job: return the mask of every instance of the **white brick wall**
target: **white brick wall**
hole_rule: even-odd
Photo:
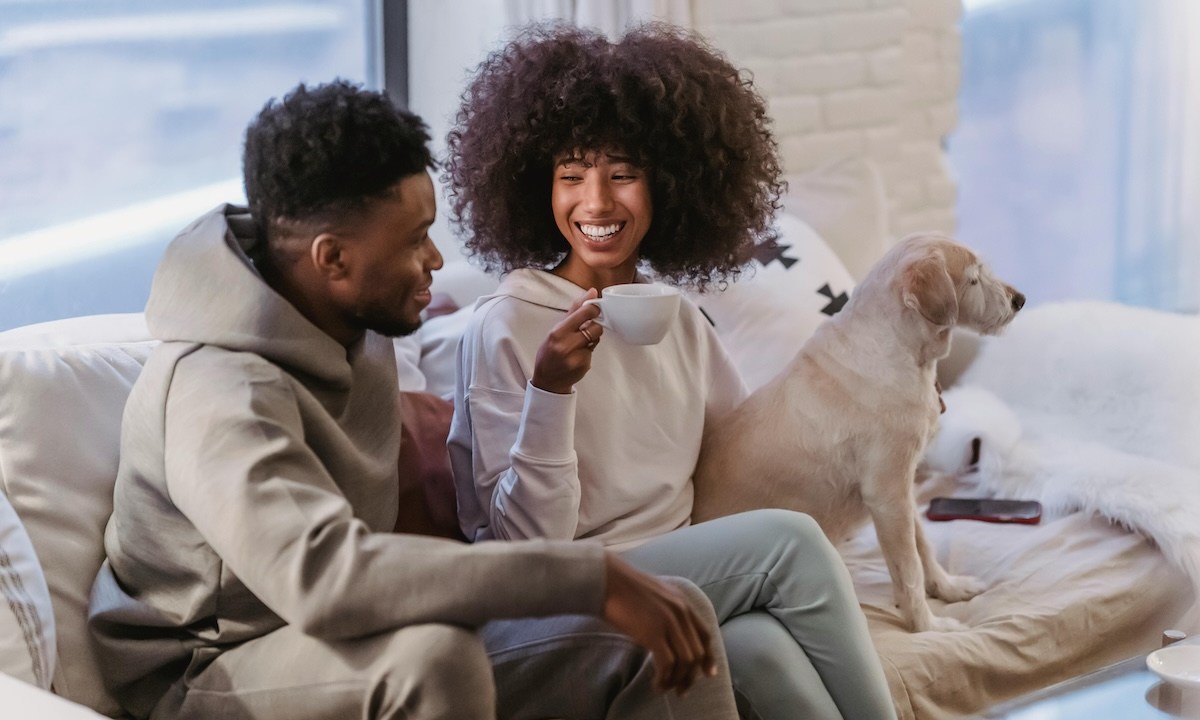
[[[917,230],[954,231],[956,189],[942,154],[942,141],[957,122],[957,91],[960,71],[959,0],[691,0],[695,28],[724,50],[735,64],[750,70],[769,104],[786,171],[795,174],[847,155],[867,156],[881,168],[888,194],[891,230],[895,237]]]

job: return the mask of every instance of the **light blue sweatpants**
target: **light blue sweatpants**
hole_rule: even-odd
[[[650,573],[684,577],[696,584],[710,598],[720,623],[741,715],[756,720],[796,719],[825,720],[890,720],[897,717],[882,667],[868,633],[865,617],[858,605],[848,571],[834,548],[810,516],[785,510],[760,510],[730,516],[674,531],[621,554],[627,561]]]

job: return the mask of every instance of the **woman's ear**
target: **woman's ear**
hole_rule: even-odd
[[[903,301],[906,306],[915,310],[930,323],[939,326],[951,326],[957,323],[958,305],[957,291],[946,266],[944,255],[939,250],[916,261],[905,268],[903,275]]]

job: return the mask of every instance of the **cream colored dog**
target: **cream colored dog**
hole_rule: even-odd
[[[918,521],[913,489],[918,463],[935,431],[942,406],[936,383],[936,363],[949,352],[951,328],[960,325],[989,335],[1003,329],[1024,304],[1024,296],[992,275],[971,250],[942,235],[920,234],[904,238],[874,265],[841,312],[820,326],[788,366],[707,433],[696,473],[694,522],[756,508],[778,507],[809,513],[836,543],[871,517],[893,582],[895,600],[912,631],[962,629],[958,620],[932,615],[925,593],[952,603],[981,593],[985,585],[971,577],[949,575],[936,561]]]

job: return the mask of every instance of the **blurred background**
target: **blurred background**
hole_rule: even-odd
[[[750,71],[770,102],[788,172],[802,172],[846,154],[874,158],[883,170],[894,236],[917,228],[950,232],[979,249],[1001,275],[1022,288],[1034,304],[1072,298],[1102,299],[1189,313],[1200,305],[1200,3],[1183,0],[781,0],[734,4],[710,0],[407,0],[0,0],[0,329],[75,315],[142,310],[155,264],[167,242],[195,217],[221,202],[241,202],[240,157],[243,129],[265,102],[303,81],[313,83],[343,77],[386,90],[429,121],[439,153],[469,70],[522,22],[543,17],[599,26],[612,33],[639,19],[662,18],[697,29]],[[444,252],[455,253],[458,241],[442,218],[434,234]]]

